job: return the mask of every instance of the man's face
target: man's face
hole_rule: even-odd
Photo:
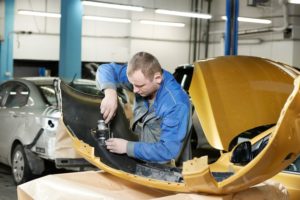
[[[133,74],[129,76],[128,77],[129,82],[133,85],[133,92],[138,94],[143,97],[149,97],[150,99],[154,98],[159,87],[162,79],[162,77],[160,73],[155,73],[154,76],[153,80],[149,80],[151,79],[145,77],[141,70],[136,70],[138,71],[133,72]]]

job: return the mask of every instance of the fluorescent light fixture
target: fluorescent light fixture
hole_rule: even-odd
[[[300,0],[288,0],[289,3],[294,4],[300,4]]]
[[[130,23],[131,21],[130,19],[118,18],[103,17],[95,16],[83,16],[84,19],[89,20],[101,21],[110,22],[126,23]]]
[[[167,22],[161,21],[143,20],[140,20],[140,23],[143,24],[153,25],[164,26],[180,27],[184,27],[186,25],[183,23]]]
[[[155,12],[159,14],[173,15],[178,16],[189,17],[194,18],[211,19],[212,17],[211,15],[198,13],[188,12],[173,11],[169,10],[160,9],[156,9]]]
[[[272,22],[271,20],[263,19],[252,18],[244,17],[238,17],[238,21],[243,22],[255,23],[266,24],[271,24]],[[227,20],[227,17],[225,16],[220,17],[224,20]]]
[[[38,11],[20,10],[18,10],[18,14],[25,15],[36,16],[47,17],[60,18],[61,16],[61,14],[57,13],[42,12]],[[126,23],[130,23],[131,21],[130,19],[116,18],[105,17],[91,16],[83,16],[84,19],[91,20],[101,21],[112,22]]]
[[[37,16],[47,17],[60,18],[61,16],[62,15],[58,13],[42,12],[38,11],[22,10],[18,10],[18,14],[24,15]]]
[[[263,40],[258,38],[248,39],[240,39],[242,38],[238,39],[238,44],[243,44],[247,45],[254,44],[260,44],[264,41]]]
[[[143,7],[135,6],[126,5],[118,4],[106,3],[102,2],[88,1],[82,1],[82,4],[88,6],[102,7],[107,8],[118,9],[122,10],[137,11],[141,12],[145,10],[144,9]]]
[[[250,18],[244,17],[238,17],[238,21],[244,22],[255,23],[267,24],[271,24],[272,22],[271,20],[263,19]]]

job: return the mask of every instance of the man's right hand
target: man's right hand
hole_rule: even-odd
[[[102,114],[106,124],[107,123],[114,117],[114,116],[116,112],[118,104],[118,98],[116,90],[108,88],[107,90],[106,88],[104,92],[105,96],[102,101],[100,107],[101,114]]]

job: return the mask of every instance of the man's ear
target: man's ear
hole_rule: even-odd
[[[156,72],[154,75],[154,79],[153,80],[158,84],[160,84],[162,81],[162,74],[160,72]]]

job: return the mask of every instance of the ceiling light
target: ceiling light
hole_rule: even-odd
[[[36,11],[23,10],[19,10],[18,13],[18,14],[34,16],[49,17],[60,18],[61,16],[61,14],[55,13],[44,12]],[[131,21],[130,19],[116,18],[103,17],[93,16],[83,16],[84,19],[91,20],[101,21],[112,22],[126,23],[130,23]]]
[[[183,23],[167,22],[161,21],[143,20],[140,20],[140,23],[143,24],[153,25],[166,26],[179,27],[183,27],[186,25]]]
[[[88,6],[102,7],[106,8],[119,9],[124,10],[137,11],[141,12],[145,10],[144,9],[143,7],[135,6],[126,5],[118,4],[105,3],[101,2],[89,1],[82,1],[82,4]]]
[[[255,23],[267,24],[271,24],[272,22],[271,20],[263,19],[250,18],[244,17],[238,17],[238,21],[244,22]]]
[[[260,44],[264,41],[261,39],[257,38],[249,39],[245,39],[239,38],[238,43],[239,44],[243,44],[247,45],[254,44]]]
[[[155,12],[159,14],[173,15],[178,16],[188,17],[197,18],[207,19],[211,19],[212,16],[207,14],[196,13],[190,12],[185,12],[175,11],[160,9],[156,9]]]
[[[296,4],[300,4],[300,0],[288,0],[289,3]]]
[[[263,19],[252,18],[244,17],[238,17],[238,21],[243,22],[255,23],[266,24],[271,24],[272,22],[271,20]],[[225,16],[220,17],[224,20],[227,20],[227,17]]]
[[[118,18],[103,17],[95,16],[83,16],[84,19],[89,20],[101,21],[110,22],[128,23],[132,22],[131,21],[130,19]]]
[[[18,14],[24,15],[37,16],[47,17],[60,18],[61,16],[62,15],[58,13],[42,12],[38,11],[22,10],[18,10]]]

